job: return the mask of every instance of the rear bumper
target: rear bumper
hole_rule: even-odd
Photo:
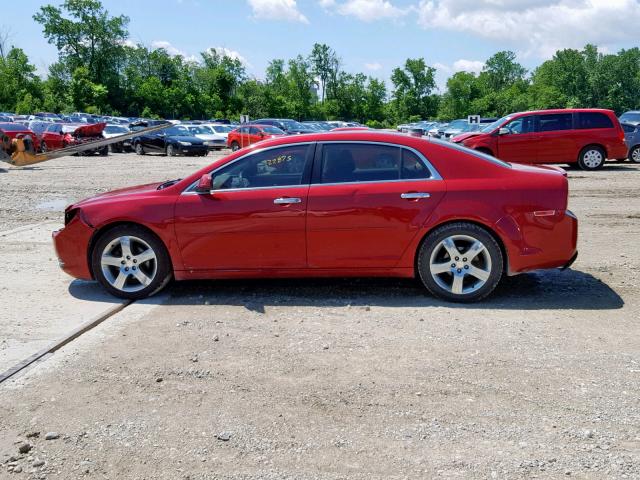
[[[561,267],[560,266],[560,270],[565,270],[572,266],[578,256],[578,252],[576,251],[572,258],[570,259],[568,263],[567,263]]]
[[[510,235],[510,243],[506,245],[509,259],[509,265],[508,274],[513,275],[533,270],[555,268],[568,268],[577,258],[578,219],[570,210],[564,210],[548,216],[536,216],[532,213],[521,214],[514,223],[519,229],[515,236]],[[509,222],[501,221],[500,227],[506,227]]]
[[[89,226],[81,219],[81,215],[77,214],[68,225],[63,228],[52,233],[52,237],[55,251],[58,258],[59,265],[63,271],[73,277],[85,280],[93,280],[89,266],[88,247],[91,241],[94,229]]]

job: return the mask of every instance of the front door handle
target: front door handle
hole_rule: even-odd
[[[430,193],[422,192],[407,192],[401,194],[401,198],[403,199],[412,200],[417,200],[421,199],[430,198]]]
[[[274,204],[279,204],[283,205],[292,204],[297,204],[302,202],[301,198],[289,197],[282,197],[274,199]]]

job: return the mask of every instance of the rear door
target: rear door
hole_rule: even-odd
[[[515,118],[501,128],[507,128],[508,133],[499,135],[497,142],[497,157],[507,162],[526,163],[538,163],[539,138],[535,128],[536,120],[536,115],[528,115]]]
[[[573,125],[573,113],[555,113],[553,114],[542,114],[538,116],[538,163],[557,163],[576,162],[580,148],[578,144]]]
[[[410,243],[438,204],[445,192],[445,184],[424,158],[411,149],[389,144],[368,142],[327,142],[318,146],[312,181],[309,192],[307,215],[307,246],[309,266],[316,269],[389,268],[396,266]]]

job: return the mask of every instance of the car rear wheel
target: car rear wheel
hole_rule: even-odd
[[[166,147],[166,155],[171,157],[176,156],[175,147],[171,144]]]
[[[640,163],[640,145],[636,145],[630,150],[629,155],[629,160],[635,163]]]
[[[137,155],[144,155],[145,153],[145,151],[141,143],[137,143],[135,146],[135,151]]]
[[[601,168],[604,164],[606,159],[606,155],[604,151],[601,147],[595,146],[588,146],[583,149],[580,154],[578,160],[578,166],[583,170],[596,170]]]
[[[501,249],[491,234],[481,227],[471,223],[461,222],[446,225],[436,229],[425,238],[418,254],[418,273],[425,287],[435,296],[449,301],[460,302],[472,302],[482,299],[494,291],[502,276],[504,262]]]
[[[48,148],[45,142],[43,142],[45,141],[41,142],[41,147],[40,145],[41,152],[46,153],[48,150]]]
[[[109,230],[101,236],[95,244],[92,253],[92,266],[95,277],[109,293],[120,298],[133,299],[145,298],[154,294],[164,288],[171,278],[172,269],[169,257],[165,247],[157,237],[143,228],[133,225],[122,225]]]
[[[231,150],[234,152],[240,149],[240,147],[239,143],[234,141],[231,145]]]

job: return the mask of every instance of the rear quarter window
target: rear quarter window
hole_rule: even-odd
[[[614,127],[612,120],[608,116],[603,113],[597,112],[580,112],[578,115],[578,120],[577,129],[589,129],[612,128]]]

